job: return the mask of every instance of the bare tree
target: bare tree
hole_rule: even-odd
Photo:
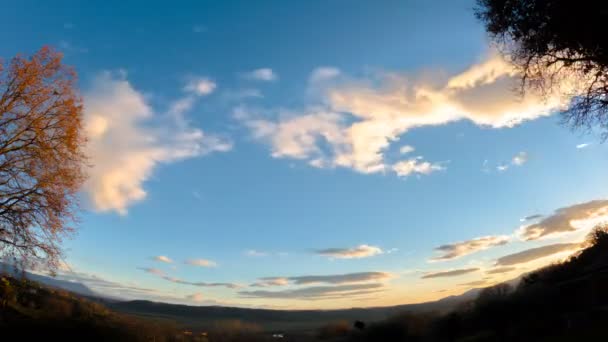
[[[85,178],[84,167],[86,159],[83,151],[85,140],[83,129],[82,103],[74,88],[76,77],[75,72],[61,63],[62,55],[47,47],[43,48],[28,59],[21,56],[14,57],[5,69],[0,62],[0,257],[18,263],[22,266],[33,266],[41,263],[55,270],[60,260],[60,240],[73,231],[77,206],[77,192]]]
[[[485,24],[486,28],[506,57],[521,69],[523,90],[531,86],[546,92],[560,92],[573,97],[569,107],[563,114],[564,122],[575,128],[587,128],[600,127],[604,138],[608,138],[608,35],[604,34],[606,24],[608,20],[608,2],[589,0],[477,0],[478,6],[476,12],[478,18]],[[577,89],[558,89],[563,81],[572,82],[577,81]]]

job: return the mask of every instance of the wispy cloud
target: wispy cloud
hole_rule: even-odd
[[[162,255],[158,255],[160,256],[155,256],[153,259],[160,262],[168,263],[172,263],[173,262],[169,257]]]
[[[259,290],[253,291],[242,291],[238,294],[246,298],[258,298],[291,299],[316,300],[325,299],[336,299],[360,296],[365,295],[383,290],[384,286],[383,284],[369,283],[371,284],[357,284],[330,286],[320,286],[274,291]]]
[[[521,227],[516,233],[521,239],[526,241],[539,239],[563,233],[572,232],[577,230],[584,226],[584,221],[588,220],[601,218],[608,219],[608,200],[595,200],[578,204],[558,209],[551,215],[546,217],[537,223]]]
[[[505,267],[499,267],[488,270],[485,273],[490,275],[508,273],[517,270],[517,267],[511,267],[507,266]]]
[[[342,259],[363,258],[369,257],[381,254],[384,252],[380,247],[363,244],[352,248],[331,248],[316,250],[315,253],[324,256],[332,258]]]
[[[543,215],[539,214],[535,214],[531,215],[521,218],[520,221],[523,222],[531,221],[536,220],[543,217]]]
[[[583,149],[588,147],[592,144],[588,143],[583,143],[576,145],[576,148],[579,149]]]
[[[442,245],[434,249],[442,254],[441,255],[431,258],[430,261],[444,261],[456,259],[466,255],[478,252],[489,248],[506,244],[510,241],[508,236],[485,236],[479,238]]]
[[[524,164],[528,161],[528,154],[525,152],[520,152],[512,158],[512,164],[518,166],[520,166]]]
[[[268,256],[269,253],[267,252],[251,249],[249,250],[247,250],[243,253],[247,256],[252,257],[263,257]]]
[[[270,68],[260,68],[244,73],[243,76],[244,78],[252,80],[261,81],[274,81],[278,79],[278,75]]]
[[[188,281],[178,278],[167,275],[164,271],[158,269],[152,268],[147,268],[141,267],[137,268],[143,271],[157,276],[167,281],[178,284],[194,286],[199,287],[223,287],[231,289],[236,289],[242,287],[241,285],[235,283],[219,282],[200,282]]]
[[[202,293],[193,293],[195,294],[188,295],[185,297],[189,300],[196,302],[202,302],[205,298]]]
[[[165,274],[165,272],[159,269],[154,268],[150,268],[140,267],[139,269],[147,273],[159,276],[164,276]]]
[[[311,74],[309,80],[312,83],[314,83],[326,81],[334,78],[340,75],[342,73],[341,72],[338,68],[325,66],[326,67],[319,67],[314,69]]]
[[[189,259],[184,262],[184,263],[189,265],[210,268],[217,267],[217,263],[213,261],[205,259]]]
[[[454,277],[470,273],[479,271],[479,268],[464,268],[466,269],[461,269],[449,270],[445,271],[431,272],[425,274],[420,278],[425,279],[437,278],[446,277]]]
[[[401,177],[405,177],[414,174],[423,175],[427,175],[433,172],[443,170],[444,168],[441,164],[437,163],[431,163],[426,161],[422,161],[422,157],[411,158],[413,159],[404,160],[400,161],[392,165],[391,168],[397,175]]]
[[[403,145],[399,150],[400,153],[403,154],[407,154],[412,152],[416,150],[415,149],[413,146],[409,145]]]
[[[130,205],[143,200],[147,194],[144,188],[144,182],[148,180],[157,166],[218,151],[228,151],[231,147],[231,143],[222,138],[204,133],[201,129],[193,127],[180,116],[155,115],[143,94],[134,89],[126,79],[124,73],[113,73],[107,72],[99,75],[94,79],[92,87],[84,94],[85,114],[85,127],[88,139],[87,152],[92,166],[89,170],[89,178],[84,187],[90,205],[99,212],[114,211],[124,215]]]
[[[517,253],[511,254],[498,258],[496,262],[496,266],[510,266],[525,263],[546,257],[559,253],[567,251],[573,251],[580,248],[580,243],[557,243],[559,244],[554,244],[525,250]]]

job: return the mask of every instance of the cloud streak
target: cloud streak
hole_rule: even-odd
[[[511,266],[529,262],[563,252],[569,251],[573,251],[581,247],[579,243],[559,243],[540,247],[529,249],[516,253],[507,255],[499,258],[496,262],[496,266]]]
[[[509,241],[509,236],[485,236],[469,240],[442,245],[434,249],[442,254],[430,259],[431,262],[452,260],[490,248],[507,244]]]
[[[459,269],[446,271],[433,272],[427,273],[420,278],[424,279],[438,278],[449,277],[454,277],[479,271],[479,268],[467,268],[463,269]]]
[[[385,253],[380,247],[363,244],[352,248],[331,248],[316,250],[315,252],[316,254],[332,258],[341,259],[366,258]]]
[[[319,286],[303,288],[274,291],[261,290],[249,291],[240,291],[239,295],[245,298],[285,299],[317,300],[322,299],[337,299],[365,295],[383,290],[383,284],[370,283],[372,284],[358,284],[331,286]]]

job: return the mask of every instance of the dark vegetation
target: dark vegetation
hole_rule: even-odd
[[[575,128],[600,128],[604,138],[608,138],[608,37],[605,33],[605,27],[608,20],[608,2],[597,0],[568,1],[564,0],[477,0],[477,16],[484,24],[488,32],[505,56],[521,70],[523,90],[533,88],[547,93],[556,92],[573,97],[572,101],[563,115],[564,120]],[[563,87],[564,80],[577,83],[577,90]]]
[[[608,341],[608,271],[608,227],[599,227],[592,232],[588,239],[588,247],[572,256],[566,261],[546,267],[525,275],[515,288],[505,283],[483,289],[475,300],[464,303],[452,312],[443,315],[434,313],[420,314],[405,313],[375,324],[362,331],[354,329],[345,332],[341,329],[334,329],[333,339],[340,341],[553,341]]]
[[[22,340],[74,337],[90,341],[263,341],[279,340],[272,334],[282,334],[281,341],[311,341],[315,340],[353,342],[374,341],[596,341],[608,339],[608,331],[605,327],[608,322],[608,227],[599,227],[592,232],[588,239],[588,247],[572,256],[566,261],[543,268],[522,277],[518,285],[501,284],[481,290],[476,298],[462,301],[450,301],[454,309],[445,312],[445,301],[421,305],[381,308],[320,311],[286,311],[212,307],[195,307],[138,301],[122,302],[87,299],[69,292],[43,286],[36,282],[7,275],[0,280],[0,329],[4,336],[17,336]],[[389,319],[379,319],[383,315],[390,315]]]

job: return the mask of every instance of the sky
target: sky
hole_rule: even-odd
[[[0,13],[0,55],[5,61],[19,53],[30,55],[46,44],[57,49],[79,74],[79,91],[83,98],[90,167],[81,195],[83,204],[77,235],[65,241],[65,264],[57,277],[84,283],[99,294],[126,299],[145,299],[192,305],[222,305],[292,309],[391,305],[429,301],[510,279],[575,252],[591,227],[608,215],[607,149],[596,132],[573,131],[560,123],[559,112],[570,101],[563,92],[518,94],[517,73],[496,51],[473,12],[474,1],[364,1],[355,0],[118,2],[23,1],[6,3]]]

